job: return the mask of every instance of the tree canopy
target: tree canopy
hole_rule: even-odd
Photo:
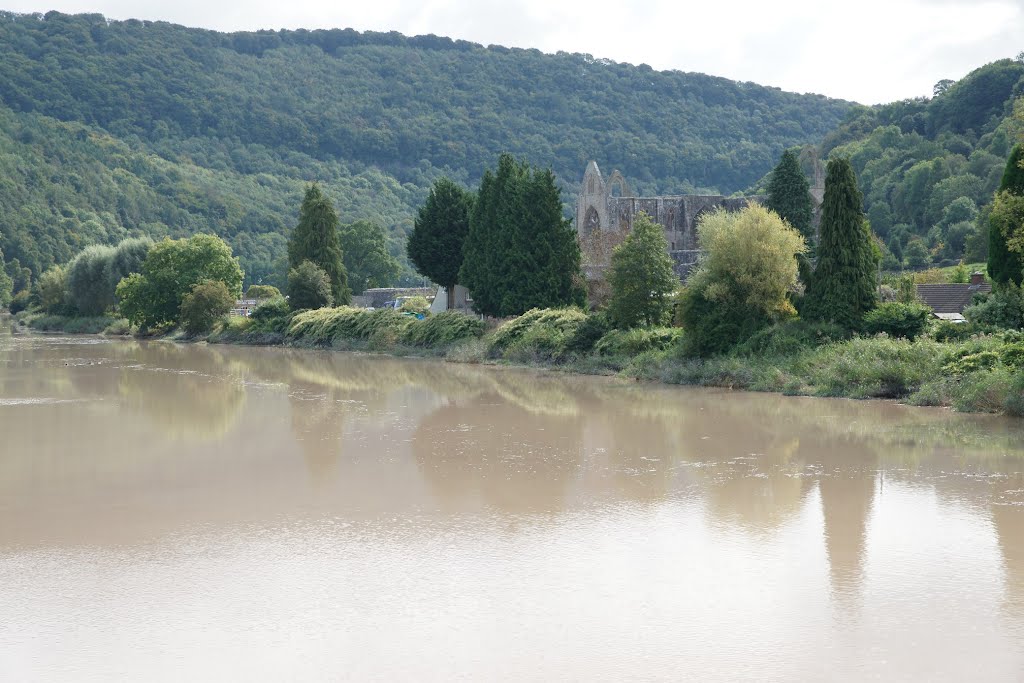
[[[6,308],[10,303],[13,293],[13,280],[6,272],[4,266],[5,264],[2,251],[0,251],[0,308]]]
[[[361,294],[365,289],[390,286],[397,281],[400,271],[400,263],[388,251],[386,234],[379,224],[371,221],[361,220],[353,223],[341,225],[338,232],[348,284],[354,294]]]
[[[989,233],[988,271],[993,281],[1003,284],[1010,283],[1021,285],[1024,280],[1024,165],[1024,145],[1016,145],[1008,158],[1001,181],[999,191],[996,195],[989,219]]]
[[[662,227],[654,223],[647,214],[641,212],[636,218],[628,236],[612,253],[608,279],[612,291],[607,311],[613,323],[620,328],[657,325],[663,323],[669,311],[671,295],[679,285],[679,279],[674,272],[672,259],[668,254],[668,244]]]
[[[807,251],[805,239],[770,209],[753,204],[742,211],[733,213],[721,210],[703,216],[698,228],[700,245],[707,255],[689,279],[681,303],[681,318],[684,329],[683,352],[693,356],[707,356],[724,352],[748,338],[759,329],[775,321],[792,316],[795,311],[789,297],[798,290],[799,282],[796,256]]]
[[[990,226],[985,213],[999,184],[1021,120],[1015,120],[1014,104],[1024,91],[1024,64],[1006,59],[980,67],[957,82],[942,89],[932,99],[918,98],[879,106],[852,108],[843,124],[824,138],[821,153],[849,157],[864,195],[864,205],[873,229],[889,246],[896,240],[904,252],[911,241],[919,238],[926,251],[924,265],[954,265],[959,259],[985,260]],[[963,197],[970,200],[981,210],[967,236],[949,230],[959,223],[942,221],[946,208]]]
[[[876,282],[877,263],[870,233],[862,209],[862,198],[852,166],[847,159],[841,157],[829,160],[825,184],[825,194],[821,212],[820,237],[817,251],[818,261],[805,295],[801,312],[806,317],[837,324],[852,329],[858,328],[863,315],[877,305]]]
[[[122,314],[134,324],[149,327],[176,323],[179,319],[182,300],[200,281],[209,280],[223,282],[232,297],[240,297],[243,273],[229,246],[216,236],[199,234],[187,239],[172,240],[166,239],[156,243],[150,248],[139,273],[130,274],[117,285],[116,292]]]
[[[812,227],[812,200],[810,194],[810,183],[800,166],[797,154],[791,150],[786,150],[771,175],[767,187],[767,207],[775,212],[795,229],[809,242],[813,240]]]
[[[473,195],[449,179],[445,177],[437,180],[431,189],[424,204],[419,208],[407,245],[408,258],[419,273],[447,289],[449,305],[453,300],[452,289],[458,282],[459,272],[463,262],[464,245],[469,229],[470,216],[473,204]]]
[[[339,220],[332,204],[323,194],[318,185],[314,184],[307,188],[300,210],[299,223],[290,236],[288,247],[288,260],[290,269],[298,268],[304,261],[310,261],[326,272],[331,281],[332,296],[336,304],[346,304],[352,299],[338,234]]]
[[[472,210],[459,281],[468,288],[478,312],[498,317],[519,315],[533,308],[551,308],[584,303],[585,295],[580,267],[580,250],[570,221],[564,217],[560,194],[551,171],[537,169],[504,153],[499,159],[497,171],[485,173]]]

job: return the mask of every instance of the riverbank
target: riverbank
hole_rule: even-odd
[[[205,341],[209,343],[359,351],[401,357],[431,357],[459,363],[525,366],[579,374],[617,374],[638,380],[669,384],[727,388],[805,396],[898,400],[912,405],[948,407],[961,412],[980,412],[1024,416],[1024,334],[1013,331],[968,335],[969,328],[937,328],[915,341],[878,336],[846,338],[834,328],[795,321],[770,328],[729,354],[705,359],[685,358],[680,351],[680,328],[659,328],[625,331],[611,330],[601,316],[572,309],[533,311],[497,326],[460,313],[447,312],[421,320],[390,310],[371,310],[342,307],[269,317],[231,318],[207,336],[186,338],[176,331],[164,337],[177,341]],[[27,320],[32,328],[73,333],[86,325],[79,319],[54,320],[54,316]],[[105,334],[123,334],[125,325],[110,319]]]
[[[794,321],[767,329],[729,355],[701,359],[685,358],[680,351],[680,328],[659,328],[624,331],[610,329],[602,317],[571,309],[533,311],[493,328],[459,313],[447,313],[420,321],[388,311],[368,311],[357,309],[324,309],[295,315],[287,324],[235,319],[207,338],[212,343],[247,343],[368,351],[390,355],[442,357],[451,362],[529,366],[582,374],[618,374],[635,379],[669,384],[718,387],[805,396],[896,399],[913,405],[949,407],[962,412],[982,412],[1024,416],[1024,334],[1010,331],[969,335],[969,328],[936,327],[930,334],[914,341],[879,336],[846,338],[837,328]]]

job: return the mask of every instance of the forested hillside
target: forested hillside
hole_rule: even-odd
[[[971,262],[984,260],[987,243],[987,210],[1002,175],[1010,151],[1021,131],[1021,121],[1014,117],[1014,102],[1024,94],[1024,63],[1006,59],[979,68],[957,83],[947,81],[937,84],[934,98],[908,100],[871,108],[855,108],[845,123],[825,138],[822,153],[849,156],[855,169],[873,229],[888,244],[889,250],[915,268],[937,263],[951,263],[963,258]]]
[[[622,170],[640,192],[739,191],[769,171],[783,148],[818,142],[844,118],[852,104],[698,74],[658,71],[572,54],[489,47],[432,36],[414,37],[347,30],[266,32],[226,34],[157,22],[109,21],[98,15],[0,15],[0,250],[37,273],[91,242],[111,242],[127,234],[182,235],[202,230],[224,236],[241,256],[250,280],[267,279],[283,252],[284,232],[294,224],[304,182],[319,179],[345,222],[369,217],[390,229],[393,253],[404,256],[401,243],[430,183],[443,173],[472,185],[503,150],[554,170],[567,193],[573,193],[588,159]]]

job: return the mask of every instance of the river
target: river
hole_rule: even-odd
[[[642,385],[620,380],[301,350],[242,348],[0,334],[0,679],[13,681],[550,680],[930,680],[1024,681],[1024,423],[899,405]]]

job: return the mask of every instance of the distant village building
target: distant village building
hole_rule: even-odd
[[[727,197],[720,195],[676,195],[652,197],[634,197],[623,175],[617,169],[605,180],[595,161],[590,161],[586,168],[576,207],[576,226],[584,254],[584,271],[588,279],[598,278],[607,266],[611,247],[627,235],[637,215],[641,212],[647,213],[653,221],[664,228],[669,251],[680,279],[684,279],[697,262],[701,253],[697,241],[697,224],[702,215],[720,208],[730,211],[738,211],[748,206],[750,202],[765,203],[766,197],[762,195],[743,197]],[[823,192],[824,175],[815,159],[815,176],[811,194],[816,220],[819,215]]]
[[[230,311],[230,316],[237,316],[246,317],[250,316],[253,310],[258,307],[261,302],[259,299],[239,299],[235,301],[234,307]]]
[[[936,318],[958,322],[964,321],[963,310],[970,305],[975,294],[984,294],[993,291],[990,283],[986,281],[984,274],[977,272],[972,274],[970,283],[964,284],[920,284],[916,285],[917,296],[923,303],[931,308]]]

